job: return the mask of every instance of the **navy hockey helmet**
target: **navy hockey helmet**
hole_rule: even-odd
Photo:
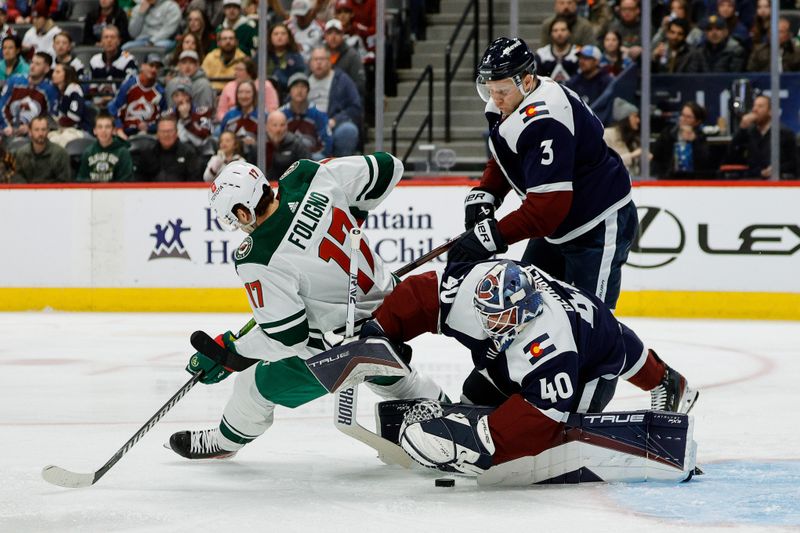
[[[485,51],[478,66],[478,75],[476,82],[478,93],[485,102],[489,101],[490,95],[486,85],[486,81],[497,81],[510,78],[523,94],[522,83],[525,74],[535,74],[536,70],[535,56],[523,39],[502,37],[494,40]]]
[[[543,298],[536,286],[530,271],[510,260],[503,260],[490,269],[477,284],[473,300],[475,311],[483,329],[492,340],[500,351],[507,349],[524,326],[543,311]]]

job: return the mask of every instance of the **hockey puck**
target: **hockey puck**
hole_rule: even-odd
[[[454,487],[456,481],[452,478],[437,478],[435,481],[435,486],[438,487]]]

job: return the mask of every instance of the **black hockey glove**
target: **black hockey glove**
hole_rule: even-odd
[[[386,338],[390,342],[401,359],[406,365],[410,364],[411,359],[413,352],[412,348],[407,344],[402,342],[398,344],[389,339],[382,327],[375,319],[370,319],[362,325],[359,335],[360,340],[370,337],[381,337]]]
[[[465,218],[465,229],[470,230],[478,223],[487,218],[494,218],[496,199],[491,193],[480,187],[474,187],[466,197],[464,202]]]
[[[448,253],[448,262],[473,262],[486,259],[497,253],[504,253],[508,248],[497,228],[497,221],[492,218],[488,218],[478,223],[473,229],[474,230],[459,238]]]

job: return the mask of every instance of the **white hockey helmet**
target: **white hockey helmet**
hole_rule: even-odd
[[[258,167],[244,161],[233,161],[225,166],[213,182],[209,194],[209,204],[220,224],[228,230],[240,229],[253,231],[252,225],[256,219],[255,208],[264,193],[263,187],[268,184],[267,179]],[[239,222],[233,210],[236,205],[241,205],[250,212],[251,224],[244,225]]]

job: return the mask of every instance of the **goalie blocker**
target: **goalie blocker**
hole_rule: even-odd
[[[495,465],[491,462],[491,436],[485,433],[485,417],[495,409],[488,407],[427,401],[399,400],[382,402],[376,405],[376,425],[381,437],[398,444],[418,462],[428,467],[450,472],[477,475],[478,484],[484,486],[515,486],[537,484],[572,484],[590,482],[688,481],[695,472],[696,444],[693,438],[693,420],[689,415],[662,411],[636,411],[570,415],[556,444],[534,456],[523,457]]]

